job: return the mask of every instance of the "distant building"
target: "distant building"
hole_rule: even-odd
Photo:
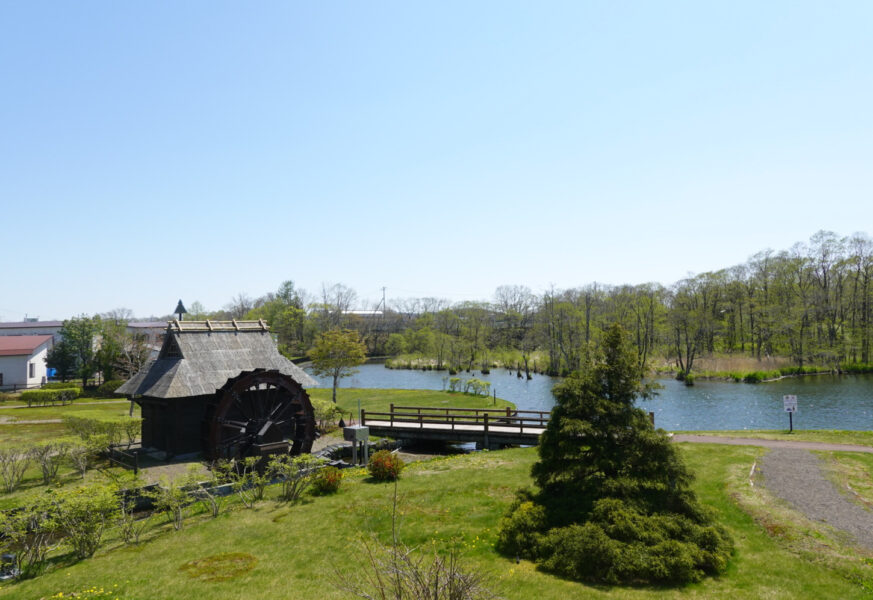
[[[0,389],[14,389],[38,387],[47,382],[47,374],[46,359],[48,351],[53,346],[53,336],[49,334],[43,335],[0,335]]]
[[[28,320],[19,322],[0,322],[0,336],[19,336],[42,335],[52,335],[56,344],[60,339],[60,331],[63,325],[63,321],[41,321]]]

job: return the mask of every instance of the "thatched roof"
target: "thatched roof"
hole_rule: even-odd
[[[117,389],[116,393],[130,396],[139,395],[160,398],[174,398],[213,394],[231,378],[254,369],[276,370],[291,377],[306,388],[319,385],[314,379],[279,353],[264,321],[172,321],[168,323],[167,334],[157,358],[150,361],[134,376]]]

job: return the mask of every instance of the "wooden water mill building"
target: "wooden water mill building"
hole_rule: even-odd
[[[312,405],[304,387],[317,385],[316,381],[279,353],[265,321],[173,321],[168,323],[167,332],[158,355],[115,392],[129,397],[142,408],[142,447],[164,452],[168,456],[202,452],[207,459],[229,458],[285,452],[296,454],[310,451],[315,437],[315,421]]]

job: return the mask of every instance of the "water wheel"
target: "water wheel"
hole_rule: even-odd
[[[241,458],[248,456],[263,456],[279,453],[299,454],[310,451],[315,437],[315,423],[314,412],[308,395],[301,385],[288,376],[274,370],[268,371],[257,369],[231,379],[216,393],[215,399],[209,406],[204,423],[204,450],[209,460]]]

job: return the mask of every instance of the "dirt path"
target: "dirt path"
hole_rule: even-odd
[[[764,476],[764,485],[771,493],[785,501],[812,520],[822,522],[848,535],[856,544],[873,550],[873,513],[850,501],[824,476],[821,460],[809,450],[873,453],[873,447],[845,444],[740,438],[686,434],[673,435],[673,442],[710,443],[732,445],[749,445],[770,448],[769,452],[763,456],[757,467]]]
[[[773,448],[760,461],[759,468],[764,477],[764,485],[773,493],[813,520],[825,523],[848,534],[857,544],[873,550],[873,514],[860,506],[851,502],[837,490],[833,483],[824,477],[821,459],[805,449],[789,448]]]

